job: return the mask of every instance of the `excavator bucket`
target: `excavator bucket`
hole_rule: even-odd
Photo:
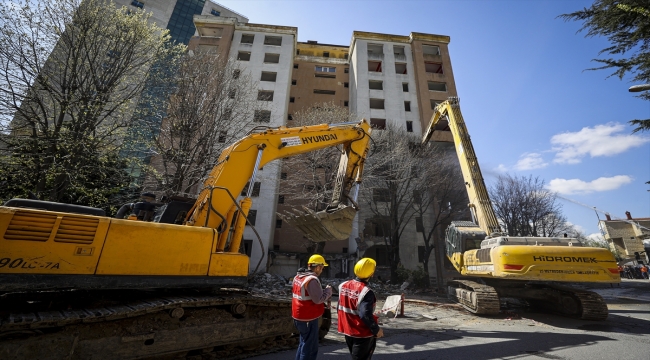
[[[349,206],[341,205],[337,209],[315,212],[303,206],[305,213],[292,208],[293,213],[287,211],[283,214],[278,212],[277,214],[282,220],[296,228],[312,241],[319,242],[342,240],[348,239],[352,231],[353,221],[357,211],[353,207]]]

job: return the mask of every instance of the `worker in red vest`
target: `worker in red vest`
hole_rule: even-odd
[[[294,323],[300,334],[298,347],[295,360],[313,360],[317,358],[318,350],[318,342],[319,332],[318,319],[323,315],[325,307],[325,302],[332,296],[332,289],[329,285],[323,290],[320,281],[318,278],[327,264],[322,255],[314,254],[308,259],[308,268],[303,268],[299,269],[297,274],[294,278],[293,283],[292,314]]]
[[[355,264],[354,271],[356,278],[342,283],[339,287],[338,318],[338,332],[343,333],[353,360],[362,360],[371,359],[376,345],[376,338],[384,337],[383,330],[378,326],[377,318],[374,314],[376,299],[374,292],[368,286],[368,281],[375,272],[376,262],[370,258],[363,258]]]

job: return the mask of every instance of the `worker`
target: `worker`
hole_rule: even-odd
[[[322,255],[314,254],[308,260],[307,268],[303,268],[299,269],[293,281],[292,315],[295,325],[299,332],[299,344],[295,359],[298,360],[312,360],[317,358],[319,331],[318,320],[323,315],[325,307],[325,302],[329,300],[332,294],[331,286],[327,285],[325,289],[322,288],[319,278],[325,266],[329,266],[328,265]]]
[[[648,267],[644,264],[642,264],[640,270],[641,274],[643,279],[649,279],[648,271]]]
[[[376,298],[374,292],[368,287],[368,282],[375,272],[377,262],[370,258],[363,258],[355,264],[354,271],[356,278],[342,283],[339,287],[338,318],[338,332],[343,333],[353,360],[362,360],[371,359],[376,346],[376,338],[381,338],[384,334],[377,322],[377,317],[373,314],[376,306]]]

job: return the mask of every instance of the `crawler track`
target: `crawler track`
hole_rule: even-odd
[[[78,292],[38,294],[6,294],[0,297],[0,358],[68,359],[126,359],[208,354],[213,354],[219,358],[239,357],[246,353],[268,352],[294,346],[295,342],[290,300],[254,296],[242,291],[233,290],[214,294],[193,294],[132,291],[112,294]]]
[[[450,299],[459,303],[466,309],[474,314],[487,315],[491,315],[498,314],[500,310],[499,296],[493,287],[468,280],[454,280],[448,282],[448,295]]]

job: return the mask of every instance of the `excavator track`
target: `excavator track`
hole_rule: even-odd
[[[291,300],[256,296],[237,290],[214,294],[161,294],[157,292],[123,293],[119,296],[104,297],[86,293],[54,293],[63,299],[39,294],[40,298],[29,297],[24,294],[6,294],[0,297],[0,358],[69,359],[117,359],[158,358],[166,356],[190,356],[196,354],[214,354],[219,358],[235,358],[247,353],[262,353],[295,346],[297,342],[293,334],[295,330],[291,316]],[[87,305],[76,307],[76,302]]]
[[[459,304],[472,313],[482,315],[494,315],[499,313],[500,309],[499,295],[493,287],[476,282],[467,280],[453,280],[447,282],[448,288],[448,297]]]
[[[585,320],[604,321],[608,316],[608,310],[607,305],[603,298],[598,294],[594,292],[560,285],[547,284],[540,287],[540,290],[548,292],[548,296],[546,296],[546,301],[537,299],[529,302],[542,308],[561,315],[579,318]]]

